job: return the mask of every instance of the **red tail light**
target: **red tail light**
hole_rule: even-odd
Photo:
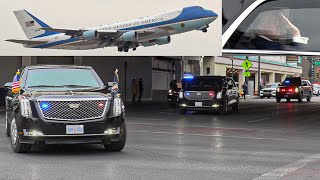
[[[290,88],[291,89],[288,89],[289,92],[293,92],[294,90]]]
[[[285,89],[281,89],[281,92],[285,92],[286,90]]]
[[[209,95],[210,96],[214,96],[214,92],[210,92]]]

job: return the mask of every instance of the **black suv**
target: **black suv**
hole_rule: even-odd
[[[13,151],[19,153],[28,152],[31,148],[32,144],[65,144],[92,143],[103,144],[106,150],[111,151],[120,151],[124,148],[126,140],[126,128],[124,118],[124,107],[119,94],[111,93],[101,80],[97,74],[91,67],[73,66],[30,66],[24,68],[21,73],[21,91],[15,94],[11,92],[12,88],[12,83],[6,83],[5,87],[9,90],[5,100],[6,102],[6,133],[10,138]]]
[[[306,101],[311,101],[311,99],[313,92],[313,88],[311,83],[307,80],[303,80],[299,77],[292,77],[290,78],[286,78],[281,85],[277,88],[276,97],[277,102],[280,102],[283,98],[287,100],[287,102],[290,102],[291,99],[298,99],[299,102],[303,102],[301,101],[305,98],[308,100]]]
[[[186,81],[182,81],[182,89],[179,93],[179,106],[181,113],[185,113],[187,110],[191,110],[195,111],[202,110],[217,111],[221,114],[225,114],[231,106],[234,111],[239,111],[239,96],[238,89],[234,81],[230,78],[223,76],[195,76],[194,78]]]

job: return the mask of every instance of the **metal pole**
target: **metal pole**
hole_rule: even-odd
[[[124,72],[125,76],[124,81],[125,91],[124,89],[125,92],[124,93],[125,97],[123,98],[125,99],[124,102],[126,106],[127,102],[126,104],[127,100],[127,61],[125,61],[124,64]]]
[[[248,85],[249,80],[248,77],[245,77],[245,82],[247,86],[246,93],[246,95],[250,94],[248,93],[249,87],[249,83]],[[246,56],[246,59],[249,60],[249,56]]]
[[[258,56],[258,95],[259,95],[261,90],[260,86],[261,82],[261,69],[260,62],[261,62],[260,59],[261,61],[260,56]]]
[[[231,57],[232,63],[232,71],[231,69],[232,73],[232,79],[234,79],[234,59],[235,58]]]

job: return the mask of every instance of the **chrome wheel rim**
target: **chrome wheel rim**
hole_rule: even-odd
[[[15,119],[13,119],[11,125],[11,136],[10,136],[12,144],[15,145],[17,141],[18,135],[16,123]]]

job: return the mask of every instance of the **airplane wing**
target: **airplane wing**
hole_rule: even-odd
[[[39,28],[43,30],[56,32],[63,33],[67,35],[74,36],[81,36],[85,31],[89,31],[91,29],[66,29],[54,28],[48,27],[50,28]],[[115,38],[119,37],[124,33],[130,31],[128,30],[97,30],[99,37],[104,37]],[[148,35],[152,34],[156,32],[155,30],[137,30],[139,31],[135,31],[139,34],[144,34]]]
[[[41,41],[27,40],[19,40],[13,39],[9,39],[5,41],[11,42],[27,45],[39,45],[47,43],[49,41]]]

